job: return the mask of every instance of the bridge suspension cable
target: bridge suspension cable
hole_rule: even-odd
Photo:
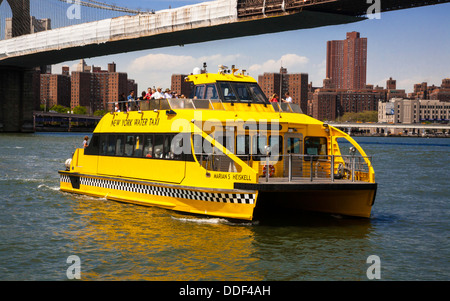
[[[56,0],[58,1],[73,4],[71,3],[78,4],[79,4],[86,7],[96,8],[101,9],[127,13],[136,14],[142,13],[142,11],[140,10],[130,9],[125,7],[121,7],[113,4],[110,4],[98,1],[90,0]]]

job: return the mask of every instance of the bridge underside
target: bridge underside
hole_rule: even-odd
[[[34,67],[38,65],[47,65],[79,59],[150,49],[205,42],[215,40],[227,39],[285,31],[311,28],[355,22],[365,20],[363,17],[348,16],[344,15],[319,12],[305,11],[289,14],[285,13],[271,16],[266,18],[242,20],[235,22],[198,28],[193,28],[127,39],[111,40],[105,43],[85,45],[84,46],[65,48],[58,50],[39,52],[17,57],[10,57],[0,61],[0,65],[8,65],[24,67]]]
[[[362,16],[373,12],[368,11],[376,1],[364,0],[310,0],[306,1],[290,0],[238,0],[238,13],[240,17],[251,14],[254,14],[261,11],[264,5],[266,13],[272,11],[282,11],[297,10],[299,9],[304,10],[343,14],[350,16]],[[450,2],[449,0],[379,0],[379,6],[380,12],[385,12],[439,4]]]

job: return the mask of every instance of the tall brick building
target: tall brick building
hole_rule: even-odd
[[[335,40],[327,42],[326,78],[329,78],[336,88],[341,89],[361,89],[365,88],[366,82],[367,60],[367,38],[360,38],[360,33],[356,32],[348,32],[346,40]]]
[[[308,73],[298,73],[288,74],[287,69],[282,67],[279,73],[265,73],[262,75],[258,76],[258,83],[261,88],[267,97],[269,98],[275,93],[279,95],[280,99],[284,98],[285,93],[288,92],[292,98],[293,103],[299,104],[303,112],[306,113],[307,111],[308,95]]]
[[[108,64],[108,70],[103,70],[99,67],[93,66],[87,66],[83,59],[77,66],[77,71],[72,71],[71,76],[69,67],[65,66],[62,67],[62,74],[41,74],[39,86],[40,88],[40,103],[46,105],[47,109],[57,104],[73,108],[77,106],[83,106],[87,108],[87,112],[91,114],[97,110],[112,110],[114,106],[112,103],[119,101],[119,95],[123,93],[127,96],[130,90],[135,90],[135,95],[140,96],[137,84],[134,80],[128,78],[127,73],[117,72],[115,63]]]
[[[176,93],[181,96],[182,95],[183,95],[188,98],[190,96],[193,86],[191,82],[186,82],[185,79],[188,75],[180,74],[172,74],[171,79],[171,91]]]
[[[71,81],[69,76],[60,74],[40,74],[40,102],[48,109],[55,105],[60,105],[68,107],[70,106],[70,101]]]
[[[440,87],[434,85],[428,86],[427,82],[420,83],[414,85],[414,91],[407,96],[412,99],[422,99],[437,100],[445,102],[450,102],[450,79],[448,78],[443,79]]]
[[[78,106],[84,106],[88,108],[88,112],[92,113],[98,110],[112,110],[113,106],[112,102],[117,102],[120,94],[124,93],[126,97],[130,90],[135,90],[135,95],[139,96],[138,87],[134,80],[128,78],[128,73],[116,72],[116,64],[112,63],[108,64],[108,70],[103,70],[99,67],[94,66],[91,68],[85,64],[84,60],[81,60],[76,71],[72,71],[71,105],[72,108]]]

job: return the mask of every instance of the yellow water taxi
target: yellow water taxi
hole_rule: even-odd
[[[90,144],[85,148],[76,149],[72,157],[66,161],[66,169],[60,171],[60,191],[89,195],[116,201],[159,207],[191,214],[197,214],[241,220],[253,220],[259,213],[313,211],[357,217],[370,217],[377,187],[373,168],[369,158],[358,144],[346,133],[302,113],[298,103],[270,103],[254,78],[234,68],[221,67],[217,73],[205,73],[188,75],[185,80],[193,84],[193,97],[188,99],[174,98],[142,101],[138,110],[126,112],[112,112],[105,115],[94,130]]]

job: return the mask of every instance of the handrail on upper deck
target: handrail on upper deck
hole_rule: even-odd
[[[159,99],[124,101],[108,102],[108,104],[116,104],[123,103],[132,105],[131,111],[135,111],[139,110],[143,111],[148,110],[173,110],[177,109],[216,110],[226,110],[221,99],[209,99],[175,98],[163,98]],[[303,114],[300,105],[293,103],[271,103],[271,104],[275,112],[298,113]],[[236,103],[235,101],[230,103]],[[252,104],[251,102],[246,104]]]

